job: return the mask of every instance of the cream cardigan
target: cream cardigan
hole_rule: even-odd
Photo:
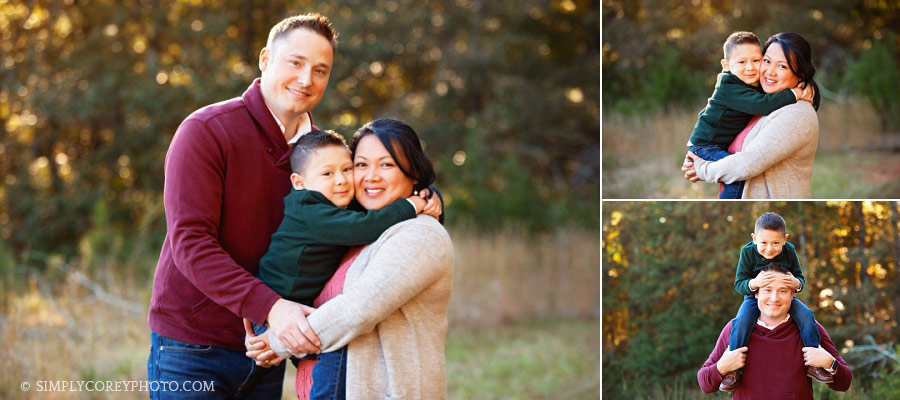
[[[819,130],[816,112],[810,103],[805,101],[798,102],[781,108],[760,119],[747,135],[741,152],[714,162],[698,159],[693,162],[698,176],[702,181],[729,183],[746,180],[742,198],[747,199],[775,198],[784,199],[806,199],[811,197],[811,185],[813,162],[817,147]]]
[[[321,341],[323,352],[334,351],[348,344],[347,399],[375,399],[403,397],[413,399],[439,399],[447,397],[444,349],[447,326],[447,309],[450,297],[454,257],[451,240],[445,229],[432,217],[421,215],[416,218],[396,224],[383,233],[379,239],[362,250],[347,272],[343,294],[336,296],[307,317],[308,322]]]

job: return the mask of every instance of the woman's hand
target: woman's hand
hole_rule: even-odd
[[[689,181],[693,183],[700,181],[700,178],[696,176],[696,171],[694,167],[693,159],[697,157],[696,155],[689,151],[686,155],[684,162],[681,169],[684,173],[684,178]]]
[[[243,322],[245,329],[245,347],[247,350],[244,354],[249,358],[254,359],[257,366],[267,367],[278,366],[285,359],[276,356],[274,351],[270,348],[268,340],[268,331],[262,334],[257,336],[253,330],[249,320],[244,317]]]

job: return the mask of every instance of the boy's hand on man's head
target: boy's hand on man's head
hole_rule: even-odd
[[[758,274],[755,278],[751,279],[749,283],[748,283],[751,290],[754,291],[758,290],[758,289],[771,283],[775,280],[775,274],[771,272],[767,271],[763,271]]]

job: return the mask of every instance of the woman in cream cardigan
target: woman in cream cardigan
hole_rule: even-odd
[[[711,162],[700,159],[689,152],[682,168],[685,178],[694,182],[699,181],[729,183],[746,180],[742,199],[775,198],[806,199],[811,197],[811,186],[813,163],[818,141],[818,120],[816,114],[820,101],[819,90],[813,78],[815,70],[811,62],[811,51],[809,43],[801,36],[795,33],[786,32],[774,35],[767,40],[764,47],[764,56],[760,70],[760,84],[765,93],[774,93],[800,85],[812,85],[815,92],[813,103],[802,101],[783,107],[760,119],[747,135],[741,151],[718,161]]]
[[[314,305],[319,307],[306,318],[320,342],[321,352],[331,352],[347,346],[346,395],[348,399],[373,398],[446,398],[444,346],[447,328],[447,310],[452,284],[453,248],[448,233],[434,217],[422,216],[396,224],[383,233],[377,241],[359,250],[351,250]],[[380,209],[434,183],[433,165],[425,156],[417,136],[411,127],[396,120],[380,119],[366,124],[355,134],[350,146],[354,163],[353,179],[356,199],[362,207],[369,210]],[[309,368],[301,364],[298,368],[297,384],[299,396],[305,399],[310,390]],[[280,361],[271,351],[257,355],[249,337],[247,353],[265,366]]]

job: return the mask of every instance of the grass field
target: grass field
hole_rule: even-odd
[[[512,398],[595,398],[599,397],[600,361],[600,301],[599,233],[562,229],[554,233],[530,236],[509,232],[487,234],[462,228],[450,230],[456,252],[453,295],[449,315],[451,329],[447,341],[448,394],[453,399]],[[149,351],[149,331],[145,320],[152,279],[139,277],[123,284],[114,266],[91,273],[92,286],[81,279],[77,264],[71,264],[66,272],[58,270],[42,275],[34,275],[29,284],[14,293],[4,293],[6,308],[0,315],[0,398],[146,398],[145,392],[36,392],[38,381],[140,381],[146,379],[146,362]],[[293,398],[293,370],[287,372],[285,382],[285,398]],[[58,282],[50,283],[46,275],[62,276]],[[32,385],[27,393],[21,390],[23,381]]]
[[[604,112],[602,130],[603,159],[602,163],[603,195],[605,199],[628,198],[647,199],[678,198],[715,198],[718,185],[704,183],[692,184],[684,180],[680,169],[685,152],[685,144],[696,121],[696,110],[670,109],[649,115],[625,116],[610,112]],[[819,143],[814,164],[812,190],[812,198],[900,198],[900,145],[900,132],[882,133],[876,115],[866,104],[856,101],[840,103],[825,100],[818,113],[820,129]]]

